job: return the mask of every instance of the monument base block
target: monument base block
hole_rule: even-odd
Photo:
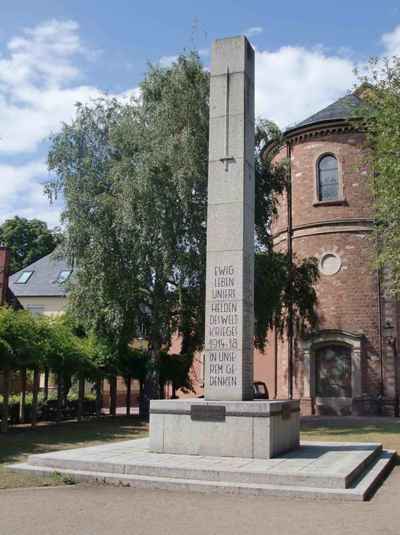
[[[208,401],[200,399],[180,399],[178,400],[152,400],[150,406],[150,437],[149,448],[151,452],[222,457],[236,457],[256,459],[268,459],[299,447],[299,419],[300,415],[299,400],[267,401]]]

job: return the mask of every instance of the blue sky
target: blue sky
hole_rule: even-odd
[[[199,49],[205,66],[209,61],[209,51],[213,38],[246,33],[256,49],[256,114],[275,120],[282,127],[302,119],[346,93],[354,84],[353,67],[364,65],[369,56],[400,54],[400,6],[398,1],[344,0],[328,3],[311,0],[278,2],[187,0],[140,2],[133,0],[16,0],[12,2],[0,0],[0,222],[15,215],[45,219],[51,227],[58,223],[61,204],[50,206],[42,191],[47,176],[46,157],[49,135],[59,129],[61,122],[73,119],[75,101],[87,101],[107,93],[124,97],[134,93],[146,70],[148,62],[158,62],[167,66],[179,52],[195,47]]]

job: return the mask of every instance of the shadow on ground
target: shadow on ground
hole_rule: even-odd
[[[103,418],[88,420],[80,423],[74,422],[69,422],[57,424],[53,423],[39,426],[35,430],[27,427],[13,429],[8,433],[0,436],[0,463],[13,463],[23,461],[28,455],[79,447],[90,446],[110,441],[127,440],[142,437],[147,433],[148,425],[137,417],[101,417]]]

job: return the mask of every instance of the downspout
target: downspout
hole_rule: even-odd
[[[380,374],[379,396],[381,402],[380,406],[380,410],[382,410],[382,404],[384,396],[384,380],[383,357],[383,349],[382,326],[382,313],[381,290],[381,282],[382,270],[378,267],[377,274],[377,278],[378,300],[378,326],[379,348]]]
[[[274,329],[274,399],[277,399],[278,395],[278,335],[276,327]]]
[[[288,398],[293,399],[293,314],[292,291],[292,268],[293,262],[292,239],[292,226],[292,188],[291,161],[292,151],[290,142],[286,142],[288,164],[287,199],[287,243],[288,265],[288,327]]]

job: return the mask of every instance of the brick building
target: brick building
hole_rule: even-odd
[[[388,272],[379,273],[374,267],[376,244],[373,229],[373,211],[364,157],[364,138],[362,133],[354,129],[354,122],[349,120],[362,102],[361,93],[357,91],[336,102],[285,132],[286,145],[277,158],[290,154],[291,174],[291,199],[280,198],[278,216],[272,226],[274,248],[279,251],[286,251],[291,242],[293,253],[298,258],[313,256],[319,260],[320,280],[317,287],[319,324],[315,332],[302,339],[294,333],[293,350],[293,396],[301,399],[302,414],[398,414],[400,368],[397,362],[396,343],[398,328],[398,307],[388,291]],[[288,340],[277,337],[271,332],[266,353],[255,355],[255,379],[266,380],[271,397],[285,398],[288,394]]]

